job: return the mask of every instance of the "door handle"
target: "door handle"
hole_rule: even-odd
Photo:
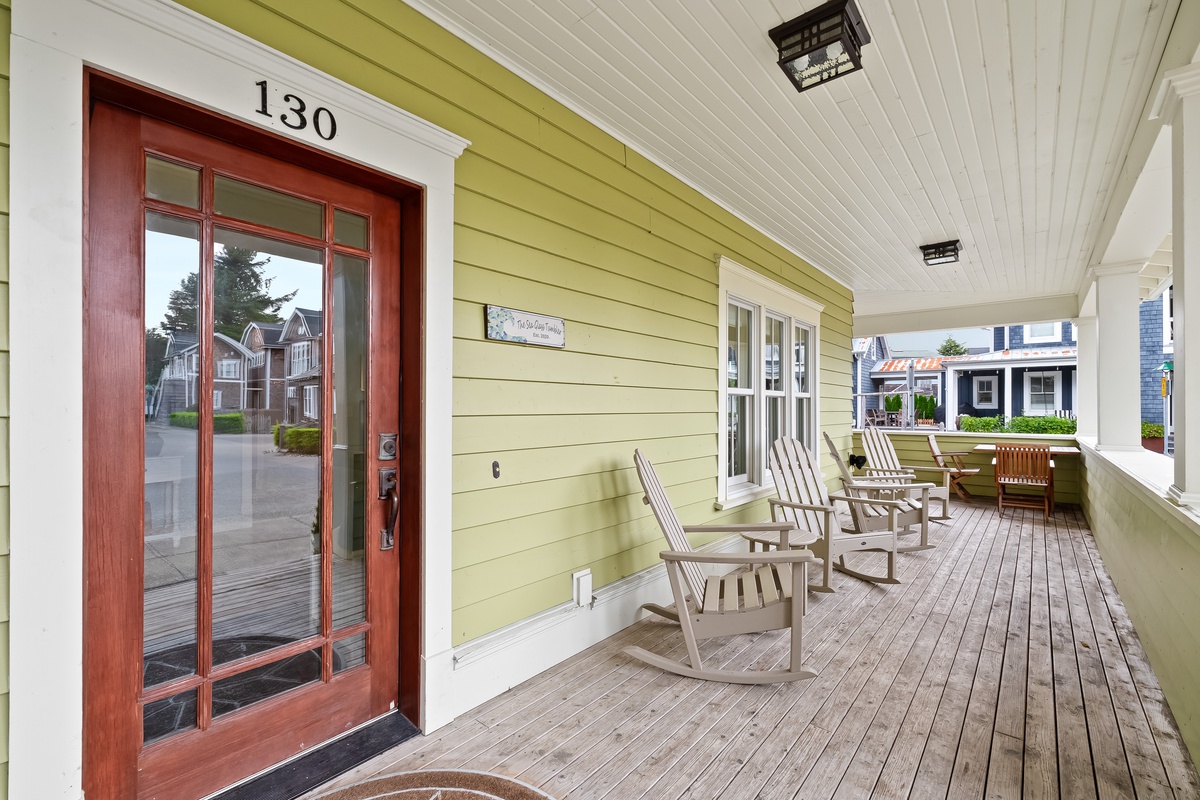
[[[380,531],[380,550],[390,550],[394,548],[395,540],[395,528],[398,518],[400,503],[398,494],[397,475],[397,468],[380,468],[379,473],[379,499],[390,501],[390,511],[386,527]]]

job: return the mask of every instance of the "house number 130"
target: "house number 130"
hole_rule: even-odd
[[[287,111],[279,115],[280,122],[293,130],[302,130],[309,126],[309,119],[306,102],[296,95],[288,93],[283,96],[283,101],[287,105]],[[332,112],[324,107],[317,107],[311,114],[311,121],[313,129],[320,138],[327,141],[331,140],[336,136],[337,130],[336,120]],[[268,109],[268,81],[262,80],[255,83],[260,89],[260,105],[256,112],[269,117],[273,116]]]

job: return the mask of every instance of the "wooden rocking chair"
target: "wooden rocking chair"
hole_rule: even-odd
[[[1002,517],[1004,507],[1042,508],[1047,522],[1054,507],[1053,473],[1054,463],[1050,458],[1051,452],[1049,444],[1033,443],[997,443],[993,462],[997,492],[998,510]],[[1040,490],[1039,494],[1013,492],[1015,488]]]
[[[867,475],[900,479],[911,482],[915,480],[915,471],[919,469],[929,471],[947,473],[948,469],[937,466],[921,466],[901,465],[891,440],[883,431],[871,428],[863,430],[862,443],[867,460]],[[943,485],[930,490],[930,498],[941,502],[941,515],[933,518],[940,521],[949,520],[948,506],[950,490],[948,480]]]
[[[770,451],[769,460],[778,498],[769,500],[773,519],[794,523],[798,528],[819,534],[821,538],[810,547],[823,562],[823,579],[821,584],[808,586],[815,591],[833,592],[830,583],[833,569],[870,582],[886,584],[899,584],[895,574],[895,555],[898,549],[896,534],[899,513],[907,508],[907,504],[899,501],[879,501],[852,495],[828,495],[816,460],[802,443],[792,438],[782,438],[775,441]],[[872,531],[843,532],[838,523],[833,500],[842,500],[852,507],[869,506],[882,512],[887,523]],[[881,551],[887,553],[887,574],[884,578],[848,568],[844,559],[846,552]],[[772,544],[757,536],[757,542]]]
[[[910,535],[914,525],[919,526],[920,543],[915,545],[901,545],[898,552],[910,552],[934,548],[928,537],[928,524],[930,519],[941,519],[930,516],[929,501],[936,485],[926,482],[915,482],[911,473],[893,473],[887,470],[882,474],[852,475],[828,433],[823,433],[831,457],[838,466],[845,494],[856,498],[858,502],[850,505],[851,531],[861,534],[887,529],[896,530],[898,535]],[[894,509],[888,502],[897,503]]]
[[[662,552],[675,602],[671,608],[648,603],[642,607],[681,625],[690,663],[682,663],[633,646],[624,652],[656,667],[688,677],[742,684],[764,684],[815,678],[816,672],[802,668],[802,634],[808,565],[815,557],[802,545],[813,542],[814,535],[795,531],[792,522],[780,522],[734,525],[682,526],[651,463],[639,450],[634,453],[635,463],[645,496],[671,549]],[[780,629],[791,628],[789,667],[781,670],[726,670],[703,667],[698,642],[710,638]],[[774,552],[742,553],[699,553],[691,548],[685,532],[779,533],[785,548]],[[738,565],[738,569],[724,576],[705,576],[700,564]],[[801,549],[786,549],[791,545],[800,545]]]

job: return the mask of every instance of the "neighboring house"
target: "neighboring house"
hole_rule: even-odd
[[[944,359],[947,385],[947,405],[954,408],[956,413],[947,415],[947,426],[952,428],[954,419],[961,413],[976,416],[1044,416],[1058,413],[1071,414],[1075,409],[1077,347],[1073,324],[1067,321],[1055,321],[993,328],[993,352]]]
[[[861,427],[868,410],[875,410],[880,407],[879,398],[870,394],[875,391],[871,375],[876,364],[890,357],[886,337],[882,336],[854,338],[852,348],[853,366],[851,375],[852,379],[852,395],[854,399],[852,411],[855,428]]]
[[[278,340],[283,344],[286,373],[284,384],[285,421],[289,424],[304,424],[317,422],[320,418],[321,378],[321,344],[322,312],[309,309],[296,309],[284,324]]]
[[[940,406],[945,402],[943,357],[936,357],[918,358],[898,358],[885,361],[877,365],[871,373],[872,382],[875,392],[890,393],[906,390],[909,386],[909,369],[912,368],[912,388],[918,393],[934,397]]]
[[[252,354],[247,381],[247,409],[278,411],[276,420],[281,419],[284,405],[286,368],[285,346],[280,340],[284,327],[283,323],[255,322],[248,324],[240,341]]]
[[[151,416],[165,421],[172,412],[196,409],[199,402],[199,355],[198,338],[194,332],[174,332],[169,335],[158,396],[152,403]],[[212,406],[215,413],[231,413],[246,408],[248,370],[254,354],[240,343],[219,332],[214,334],[213,355],[213,383]]]
[[[1141,409],[1142,421],[1163,424],[1169,441],[1174,428],[1173,410],[1174,342],[1173,287],[1169,286],[1159,295],[1140,304],[1140,321]]]

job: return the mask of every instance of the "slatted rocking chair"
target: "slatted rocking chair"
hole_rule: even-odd
[[[868,428],[863,431],[862,444],[867,460],[867,476],[872,477],[890,477],[900,482],[915,482],[915,470],[921,470],[939,472],[946,474],[949,469],[938,466],[923,465],[919,466],[902,465],[890,439],[882,430]],[[944,482],[943,486],[937,486],[930,491],[930,499],[941,501],[941,515],[932,518],[938,520],[949,520],[949,482]]]
[[[814,591],[833,592],[830,584],[833,569],[870,582],[885,584],[899,584],[895,571],[895,555],[898,549],[896,534],[899,514],[907,505],[897,501],[879,501],[852,495],[828,495],[816,460],[802,443],[792,438],[780,438],[773,443],[769,456],[769,461],[778,497],[769,500],[773,519],[794,523],[798,528],[820,534],[821,538],[810,547],[823,562],[823,579],[821,584],[808,586]],[[844,501],[852,507],[869,506],[884,513],[882,519],[889,523],[871,531],[843,532],[837,520],[834,500]],[[872,575],[847,567],[844,554],[858,551],[879,551],[887,553],[887,576]],[[757,536],[759,543],[775,544]]]
[[[896,530],[899,536],[914,534],[913,526],[919,526],[919,544],[899,546],[898,552],[910,552],[934,548],[929,541],[929,520],[939,518],[930,516],[929,500],[936,488],[935,483],[915,482],[911,473],[901,474],[886,471],[881,474],[853,475],[845,463],[828,433],[823,433],[830,454],[838,467],[845,495],[856,497],[860,502],[850,505],[851,531],[862,534],[888,529]],[[897,504],[894,508],[886,500]]]
[[[662,552],[675,602],[670,608],[648,603],[643,608],[680,624],[690,663],[673,660],[638,647],[625,648],[626,653],[656,667],[688,677],[742,684],[765,684],[813,678],[817,673],[802,667],[802,635],[808,564],[815,558],[804,546],[815,538],[812,534],[796,531],[792,522],[781,522],[733,525],[682,526],[651,463],[639,450],[634,453],[635,465],[645,493],[644,500],[651,508],[671,549]],[[791,628],[789,668],[776,670],[729,670],[704,667],[698,645],[700,641],[711,638]],[[719,532],[762,533],[773,530],[783,538],[785,548],[774,552],[740,553],[701,553],[691,549],[686,532]],[[700,565],[710,564],[737,565],[737,569],[725,576],[706,576]]]

